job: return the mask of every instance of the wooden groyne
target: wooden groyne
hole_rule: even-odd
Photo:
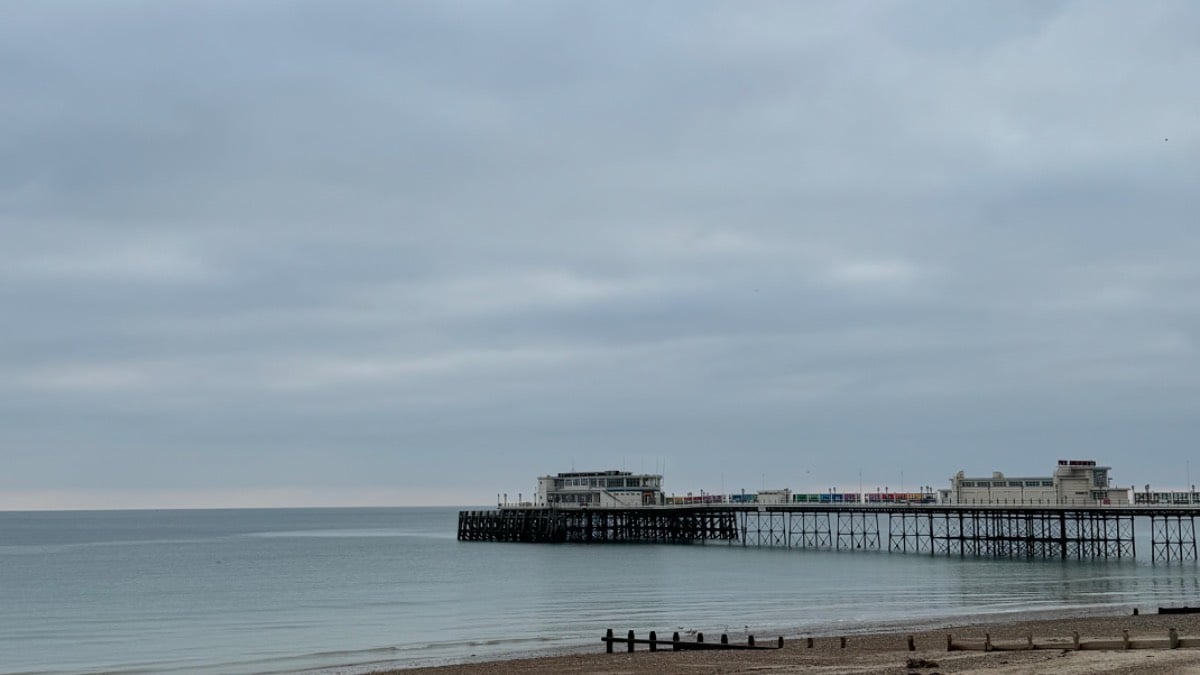
[[[633,630],[628,631],[627,637],[615,637],[612,629],[608,629],[600,641],[606,644],[606,653],[614,653],[614,644],[625,644],[627,652],[633,653],[637,644],[649,645],[649,651],[657,651],[659,647],[670,647],[672,651],[709,650],[748,650],[781,649],[785,643],[782,636],[768,643],[756,643],[754,636],[749,634],[746,644],[731,643],[727,634],[721,634],[718,642],[705,642],[703,633],[696,633],[694,641],[681,640],[679,632],[674,632],[670,641],[658,639],[656,631],[650,631],[647,638],[636,638]]]
[[[1150,522],[1150,557],[1154,562],[1197,561],[1195,520],[1200,508],[1188,507],[885,505],[850,505],[796,504],[767,506],[716,505],[597,509],[575,508],[512,508],[459,512],[458,538],[463,541],[551,543],[699,543],[716,542],[744,546],[844,550],[874,550],[956,556],[1081,559],[1132,558],[1138,554],[1135,533],[1137,520]]]
[[[1175,628],[1170,628],[1166,636],[1157,638],[1144,636],[1131,637],[1128,630],[1123,631],[1121,638],[1095,639],[1082,640],[1078,632],[1073,633],[1070,638],[1036,638],[1031,634],[1022,640],[993,641],[989,633],[982,638],[962,640],[947,634],[946,645],[947,651],[973,650],[978,651],[1016,651],[1046,649],[1061,650],[1112,650],[1200,648],[1200,638],[1180,637]]]
[[[1083,650],[1183,649],[1200,647],[1200,638],[1180,636],[1176,628],[1171,628],[1162,636],[1131,636],[1128,630],[1122,631],[1121,637],[1082,639],[1077,631],[1069,637],[1036,637],[1032,632],[1019,639],[993,640],[989,632],[978,638],[961,638],[947,633],[945,643],[946,651],[1017,651],[1040,650],[1076,651]],[[695,633],[692,640],[682,640],[679,632],[674,632],[671,639],[659,639],[655,631],[650,631],[647,637],[637,638],[633,630],[629,630],[626,636],[617,636],[611,628],[600,639],[608,653],[615,653],[614,645],[623,645],[626,652],[633,653],[637,645],[645,645],[653,652],[665,647],[673,651],[712,650],[746,650],[783,649],[785,638],[779,637],[764,643],[757,643],[753,635],[748,635],[745,643],[731,642],[727,634],[721,634],[717,642],[706,642],[703,633]],[[909,659],[909,668],[934,667],[938,665],[924,660]],[[905,642],[908,652],[916,651],[916,641],[914,635],[908,635]],[[832,638],[840,649],[847,649],[849,640],[844,636]],[[805,648],[812,649],[816,645],[813,637],[805,639]]]

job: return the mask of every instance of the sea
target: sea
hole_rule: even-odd
[[[0,673],[356,673],[600,647],[604,630],[727,633],[732,637],[846,633],[886,624],[913,625],[983,614],[1168,606],[1200,602],[1197,563],[1151,564],[1148,559],[1091,561],[981,559],[867,551],[818,551],[745,548],[740,546],[623,544],[549,545],[457,542],[457,508],[319,509],[0,512]],[[1149,552],[1149,541],[1138,541],[1138,552]]]

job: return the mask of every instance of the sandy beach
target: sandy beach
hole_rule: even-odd
[[[814,648],[808,648],[804,637],[787,639],[783,650],[651,652],[642,644],[634,654],[623,653],[624,645],[617,645],[618,653],[606,654],[598,635],[595,647],[569,654],[382,672],[375,675],[489,675],[500,673],[640,675],[658,673],[721,674],[747,673],[882,674],[985,673],[992,675],[1027,673],[1050,673],[1066,675],[1134,673],[1187,673],[1200,675],[1200,648],[1111,650],[1038,649],[1031,651],[946,651],[946,635],[981,641],[989,633],[994,644],[1016,644],[1032,634],[1037,642],[1060,637],[1069,648],[1073,631],[1084,639],[1120,639],[1127,630],[1131,639],[1146,638],[1165,639],[1172,627],[1183,637],[1200,637],[1200,615],[1114,614],[1107,615],[1063,616],[1055,618],[1009,617],[998,620],[980,618],[942,627],[917,630],[886,629],[864,634],[847,633],[847,648],[841,648],[839,636],[814,637]],[[916,651],[908,651],[907,636],[914,635]],[[745,636],[731,634],[730,641],[738,641]],[[720,639],[718,634],[706,636],[710,642]],[[757,636],[761,644],[768,636]]]

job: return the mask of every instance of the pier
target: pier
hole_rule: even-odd
[[[649,507],[644,508],[582,509],[542,508],[515,508],[490,511],[464,511],[459,514],[458,539],[464,541],[522,542],[531,543],[588,543],[611,542],[642,543],[698,543],[708,541],[736,543],[739,539],[738,512],[727,508],[693,508]]]
[[[735,546],[838,550],[867,550],[968,557],[1088,559],[1133,558],[1138,554],[1135,533],[1139,520],[1150,527],[1150,559],[1155,562],[1197,561],[1195,519],[1200,513],[1200,506],[1110,505],[1085,506],[897,504],[788,504],[774,505],[736,504],[610,508],[515,507],[480,511],[463,511],[459,513],[458,540],[468,541],[548,543],[718,543]]]

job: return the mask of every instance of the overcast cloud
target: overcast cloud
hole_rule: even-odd
[[[1200,430],[1200,235],[1200,6],[1193,2],[481,3],[431,2],[7,2],[0,9],[0,508],[342,504],[488,503],[500,492],[529,494],[537,475],[577,468],[665,469],[667,492],[774,487],[810,490],[940,487],[954,471],[1047,474],[1057,458],[1093,458],[1113,466],[1117,483],[1184,487]]]

